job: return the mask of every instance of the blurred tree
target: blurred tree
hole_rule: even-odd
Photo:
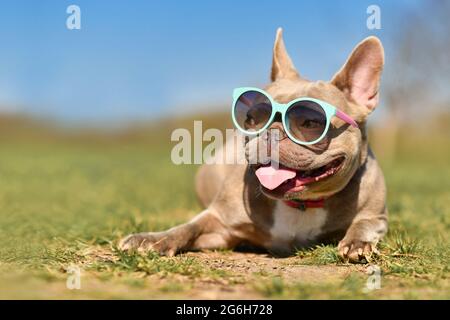
[[[385,130],[381,135],[376,137],[376,142],[383,145],[378,148],[386,158],[394,158],[399,142],[399,128],[408,123],[414,123],[415,127],[420,124],[417,120],[431,120],[436,113],[450,112],[450,1],[438,0],[424,1],[422,6],[414,11],[405,12],[398,32],[394,37],[394,52],[388,57],[390,66],[386,70],[382,91],[384,101],[388,109],[388,117]]]

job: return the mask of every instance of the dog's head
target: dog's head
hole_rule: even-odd
[[[342,68],[336,74],[331,81],[310,81],[301,77],[295,68],[286,50],[282,36],[282,30],[278,29],[273,51],[273,61],[271,75],[272,82],[264,89],[279,103],[287,103],[297,98],[304,97],[316,98],[329,103],[352,117],[358,124],[359,128],[352,127],[337,117],[332,118],[330,128],[326,137],[316,144],[310,145],[299,145],[288,138],[279,119],[274,121],[267,131],[276,129],[279,135],[278,150],[278,161],[281,167],[296,172],[296,177],[288,179],[281,185],[272,190],[266,189],[261,185],[262,192],[271,198],[282,199],[297,199],[301,200],[326,198],[342,190],[365,160],[367,153],[367,140],[365,130],[365,125],[368,115],[374,110],[378,103],[379,96],[378,92],[381,74],[384,62],[384,51],[381,43],[376,37],[369,37],[357,45]],[[268,144],[268,138],[263,136],[254,139],[246,145],[256,143],[259,148],[266,148]],[[252,166],[255,171],[261,167],[260,163]]]

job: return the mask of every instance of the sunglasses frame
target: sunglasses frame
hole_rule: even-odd
[[[309,97],[301,97],[293,100],[286,104],[277,103],[268,93],[261,89],[250,87],[243,87],[234,89],[233,93],[232,116],[233,123],[238,130],[247,135],[255,136],[268,129],[267,128],[272,124],[276,114],[280,112],[282,119],[282,124],[288,137],[297,144],[304,145],[311,145],[319,142],[325,137],[329,129],[332,117],[335,116],[347,123],[353,127],[358,129],[358,124],[348,115],[327,102],[317,99]],[[300,141],[293,136],[290,132],[289,123],[286,119],[287,112],[292,105],[302,101],[311,101],[320,105],[324,111],[326,116],[326,125],[324,131],[320,137],[313,141],[309,142]],[[245,93],[250,91],[255,91],[264,95],[270,101],[272,109],[272,113],[266,125],[257,131],[247,131],[240,127],[235,116],[235,107],[240,97]]]

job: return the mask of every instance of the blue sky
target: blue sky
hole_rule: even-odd
[[[233,87],[252,85],[257,86],[265,84],[268,80],[275,29],[283,26],[287,48],[301,74],[311,79],[328,79],[339,69],[355,44],[367,36],[374,34],[381,38],[386,47],[387,65],[393,49],[392,36],[399,27],[405,10],[419,10],[423,2],[411,0],[385,1],[351,1],[347,0],[325,1],[147,1],[56,0],[29,1],[18,0],[0,3],[0,109],[28,113],[41,117],[49,117],[70,122],[103,121],[118,121],[160,117],[172,114],[215,109],[218,105],[228,105]],[[373,31],[366,29],[366,9],[372,3],[381,7],[382,29]],[[81,7],[81,30],[67,30],[66,25],[66,9],[71,3]]]

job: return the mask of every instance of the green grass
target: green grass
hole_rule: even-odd
[[[339,257],[336,246],[332,245],[318,245],[313,248],[299,250],[296,254],[300,258],[299,263],[306,265],[320,265],[337,264],[344,261]]]
[[[143,143],[91,144],[54,142],[48,143],[22,144],[3,144],[0,148],[0,278],[4,285],[18,290],[13,297],[124,298],[193,297],[191,293],[207,286],[235,286],[256,296],[272,298],[433,298],[450,298],[449,272],[450,258],[449,234],[450,228],[450,180],[449,151],[445,149],[427,148],[418,159],[414,155],[415,150],[401,153],[394,162],[381,162],[387,179],[390,228],[388,235],[380,245],[380,253],[372,257],[370,263],[382,268],[383,288],[366,294],[362,289],[367,277],[362,266],[349,265],[340,259],[334,246],[322,246],[297,252],[294,266],[336,266],[350,269],[350,274],[336,281],[313,283],[285,279],[283,274],[262,270],[246,274],[229,268],[212,267],[194,255],[183,255],[172,258],[160,257],[151,253],[147,256],[121,253],[114,249],[118,239],[128,233],[149,230],[162,230],[179,224],[194,216],[200,209],[192,188],[196,166],[176,166],[170,163],[170,144],[163,146],[147,145]],[[64,287],[68,265],[82,266],[85,281],[96,287],[90,291],[70,292]],[[217,252],[226,259],[230,251]],[[427,153],[426,162],[421,158]]]
[[[193,257],[188,257],[181,255],[177,257],[162,257],[154,252],[149,252],[146,254],[141,254],[134,252],[122,252],[114,247],[112,252],[115,256],[113,259],[101,262],[95,261],[85,269],[108,273],[118,271],[137,272],[141,272],[147,275],[158,275],[164,277],[175,274],[186,276],[193,278],[206,276],[211,277],[218,277],[223,278],[227,277],[228,273],[222,270],[214,270],[206,266]]]
[[[257,288],[263,295],[270,298],[283,299],[324,299],[328,298],[339,299],[367,299],[372,298],[370,294],[364,292],[361,288],[364,288],[364,279],[362,276],[355,273],[350,275],[338,283],[324,283],[314,284],[306,283],[287,284],[281,277],[276,277],[264,283]]]

